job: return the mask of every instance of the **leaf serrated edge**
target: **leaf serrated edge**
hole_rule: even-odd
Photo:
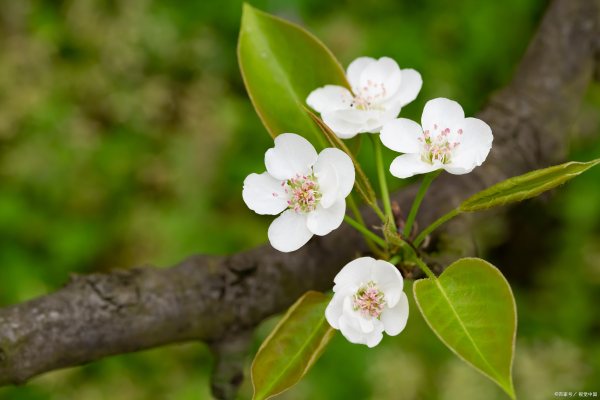
[[[456,351],[442,338],[432,326],[423,311],[416,294],[416,288],[419,282],[427,281],[431,281],[431,278],[426,278],[415,281],[413,285],[413,296],[420,312],[428,326],[433,331],[440,341],[460,359],[472,368],[487,377],[499,386],[514,400],[516,400],[516,395],[514,389],[513,377],[512,379],[515,353],[516,339],[516,334],[518,326],[518,320],[516,302],[510,285],[499,269],[485,260],[475,257],[466,257],[458,260],[451,264],[444,272],[456,265],[460,260],[474,260],[481,261],[492,267],[495,273],[499,275],[506,284],[509,290],[514,312],[515,320],[514,319],[515,327],[512,342],[512,346],[511,359],[509,371],[509,381],[510,387],[506,388],[497,380],[489,374],[475,366]],[[439,277],[434,280],[440,279]],[[466,329],[463,327],[467,333]],[[488,361],[484,358],[486,362]]]

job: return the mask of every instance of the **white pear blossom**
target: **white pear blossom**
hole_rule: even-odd
[[[275,146],[267,151],[265,155],[266,172],[259,174],[250,174],[244,181],[242,196],[248,207],[259,214],[276,215],[281,213],[271,224],[268,230],[268,237],[272,246],[279,251],[288,252],[296,250],[303,246],[314,234],[324,236],[340,226],[344,218],[346,207],[345,199],[351,191],[354,184],[355,176],[354,166],[349,156],[339,149],[327,148],[317,155],[315,148],[303,137],[292,133],[285,133],[275,137]]]
[[[412,120],[399,118],[387,123],[383,128],[380,135],[380,139],[385,146],[392,150],[405,153],[399,156],[391,163],[390,170],[391,174],[399,178],[407,178],[414,175],[427,173],[439,169],[443,169],[450,173],[459,175],[468,173],[484,162],[492,146],[493,137],[491,129],[484,121],[474,118],[465,118],[463,109],[457,102],[443,98],[437,98],[427,102],[422,113],[421,126]]]
[[[346,75],[352,91],[342,86],[328,85],[312,91],[306,100],[309,106],[321,114],[323,121],[341,138],[347,139],[363,132],[377,133],[385,123],[397,117],[402,107],[415,99],[422,86],[422,79],[420,74],[412,69],[400,69],[397,63],[391,58],[383,57],[377,60],[369,57],[360,57],[352,62],[348,67]]]
[[[392,336],[398,335],[405,328],[409,312],[407,295],[403,292],[403,278],[399,271],[390,263],[382,260],[376,260],[370,257],[361,257],[347,264],[337,275],[334,279],[334,295],[325,312],[326,319],[333,328],[338,329],[350,342],[375,347],[381,340],[384,332]]]

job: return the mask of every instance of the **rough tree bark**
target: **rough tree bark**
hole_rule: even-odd
[[[293,253],[279,253],[267,245],[245,252],[224,257],[195,255],[168,270],[146,267],[75,277],[63,288],[56,292],[25,303],[0,309],[0,385],[18,384],[47,371],[87,363],[107,356],[146,349],[170,343],[197,340],[208,342],[218,358],[213,390],[218,397],[229,398],[242,378],[241,366],[249,332],[262,320],[285,309],[299,296],[309,289],[326,290],[331,287],[333,277],[342,266],[357,255],[367,253],[360,237],[349,227],[345,226],[326,237],[313,239],[308,245]],[[491,125],[495,136],[493,150],[485,164],[467,176],[442,176],[434,184],[422,207],[419,223],[423,226],[471,194],[503,179],[563,160],[569,126],[598,65],[597,61],[600,50],[600,0],[555,0],[550,4],[535,36],[508,86],[492,97],[479,116]],[[407,209],[415,191],[411,188],[394,195],[403,209]]]

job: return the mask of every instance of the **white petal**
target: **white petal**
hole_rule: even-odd
[[[370,267],[375,261],[375,259],[368,257],[362,257],[354,260],[345,265],[339,273],[338,273],[334,279],[334,283],[337,285],[332,289],[336,292],[348,288],[352,291],[356,291],[361,284],[367,283],[370,277]]]
[[[296,134],[290,133],[285,133],[278,135],[275,139],[275,146],[267,151],[265,155],[265,162],[267,170],[271,176],[277,179],[284,180],[290,179],[297,174],[304,175],[310,173],[310,169],[317,159],[317,152],[308,140]]]
[[[242,194],[243,200],[249,208],[259,214],[263,214],[274,215],[278,214],[287,208],[287,204],[288,196],[281,184],[283,182],[273,178],[266,172],[259,174],[255,173],[248,175],[244,182]]]
[[[381,260],[377,260],[371,267],[371,280],[375,282],[379,288],[384,293],[386,302],[390,307],[394,307],[397,303],[402,293],[403,285],[403,277],[395,266],[388,262]]]
[[[307,227],[306,220],[306,214],[298,213],[292,210],[287,210],[274,220],[269,227],[268,232],[268,237],[272,247],[282,252],[290,252],[298,249],[308,242],[313,235]]]
[[[440,131],[446,128],[450,128],[452,130],[464,121],[464,112],[459,103],[445,98],[437,98],[427,102],[424,108],[422,116],[422,124],[423,130],[429,130],[432,136],[436,136]]]
[[[380,343],[383,337],[383,332],[378,330],[376,330],[367,336],[366,343],[366,344],[369,348],[373,348],[374,347]]]
[[[400,118],[386,123],[381,131],[380,138],[384,146],[392,150],[403,153],[418,153],[421,151],[422,145],[419,139],[423,140],[423,133],[420,125],[410,119]]]
[[[413,69],[401,69],[402,77],[401,83],[399,88],[395,95],[388,102],[398,102],[402,106],[403,106],[411,102],[416,98],[420,91],[422,87],[423,82],[420,73]]]
[[[441,168],[441,165],[432,165],[421,160],[421,154],[404,154],[395,158],[390,166],[390,173],[394,176],[400,178],[407,178],[418,174],[422,174],[434,171],[435,170]]]
[[[361,74],[360,81],[360,91],[364,96],[369,95],[379,95],[378,103],[386,100],[396,94],[400,86],[402,78],[402,74],[397,62],[388,57],[383,57],[378,60],[366,66]],[[378,85],[383,85],[384,89]]]
[[[370,347],[373,347],[381,341],[383,334],[384,326],[382,322],[376,319],[366,320],[351,309],[350,298],[346,297],[344,300],[343,313],[339,320],[339,325],[341,333],[352,343],[361,344],[365,344]],[[373,328],[367,332],[363,331],[363,328]]]
[[[349,108],[352,101],[353,97],[349,90],[341,86],[327,85],[311,92],[306,100],[308,105],[320,113],[341,109]]]
[[[383,323],[386,334],[393,336],[397,335],[405,328],[409,314],[409,308],[408,299],[405,293],[403,291],[399,300],[395,307],[385,309],[381,315],[381,322]]]
[[[312,233],[321,236],[326,235],[340,226],[344,219],[346,207],[345,199],[340,199],[328,208],[323,208],[320,203],[315,210],[307,214],[307,227]]]
[[[342,315],[343,310],[344,298],[339,294],[334,294],[333,298],[328,305],[325,311],[325,315],[328,322],[334,329],[339,329],[339,320]]]
[[[321,113],[321,117],[325,124],[341,139],[348,139],[353,137],[362,132],[363,122],[355,122],[347,118],[347,113],[341,111],[347,111],[351,113],[360,113],[360,110],[351,109],[349,110],[339,110]]]
[[[464,174],[470,172],[476,167],[481,165],[487,157],[492,146],[493,137],[491,129],[484,121],[474,118],[465,118],[461,126],[463,134],[458,136],[460,142],[459,146],[455,149],[452,155],[451,163],[443,167],[449,172],[455,174]]]
[[[358,318],[360,329],[363,333],[368,333],[366,334],[373,332],[375,328],[374,320],[372,319],[362,318]]]
[[[360,87],[360,81],[361,75],[364,69],[369,65],[377,61],[373,58],[369,57],[360,57],[351,62],[347,69],[346,75],[349,82],[352,88],[356,92]]]
[[[338,173],[334,165],[326,157],[322,157],[323,153],[329,150],[334,150],[332,149],[324,149],[319,155],[317,161],[314,166],[313,170],[317,178],[320,192],[322,196],[319,205],[324,208],[330,208],[340,197],[338,194],[340,185]]]
[[[379,133],[384,125],[388,123],[396,118],[400,112],[401,108],[401,103],[386,103],[386,107],[383,111],[379,110],[371,110],[366,112],[370,113],[369,117],[365,123],[363,131],[373,133]]]
[[[351,159],[346,153],[341,150],[333,148],[327,148],[320,153],[314,166],[314,171],[319,181],[319,185],[324,197],[327,192],[331,190],[331,186],[325,187],[321,180],[321,176],[330,174],[329,169],[333,169],[337,178],[337,185],[335,189],[335,194],[337,199],[342,199],[348,196],[354,186],[355,176],[355,169]],[[322,206],[327,207],[323,201]]]
[[[359,323],[356,319],[350,318],[344,315],[339,319],[339,328],[341,332],[348,341],[352,343],[359,344],[366,344],[366,339],[364,333],[360,329]]]

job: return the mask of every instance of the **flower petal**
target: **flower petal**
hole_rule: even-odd
[[[342,315],[343,311],[343,301],[344,299],[342,295],[338,294],[334,294],[333,298],[328,305],[325,311],[325,315],[328,322],[334,329],[339,329],[339,320]]]
[[[364,124],[363,132],[379,133],[384,125],[396,118],[400,112],[402,107],[400,103],[390,104],[386,104],[387,109],[383,110],[372,110],[366,111],[369,113],[367,121]]]
[[[380,330],[376,330],[367,336],[366,341],[366,345],[370,348],[372,348],[378,345],[381,341],[383,337],[383,331]]]
[[[373,58],[369,57],[359,57],[349,64],[346,74],[349,82],[352,88],[355,92],[359,91],[361,75],[364,69],[369,65],[377,61]]]
[[[310,169],[317,159],[317,152],[308,140],[296,134],[290,133],[284,133],[277,136],[274,141],[276,145],[265,153],[265,162],[267,170],[272,177],[281,180],[286,180],[292,178],[297,174],[304,175],[310,173]]]
[[[396,93],[388,102],[398,102],[402,106],[403,106],[411,102],[416,98],[420,91],[422,87],[423,82],[420,73],[413,69],[401,69],[402,78],[401,83]]]
[[[423,138],[423,133],[420,125],[410,119],[400,118],[391,121],[384,125],[383,129],[381,131],[380,138],[384,146],[392,150],[403,153],[418,153],[421,151],[422,143],[418,140]]]
[[[375,282],[380,290],[382,290],[385,295],[385,300],[389,307],[394,307],[397,303],[402,293],[403,285],[403,277],[395,266],[388,262],[381,260],[377,260],[371,266],[371,280]]]
[[[353,101],[353,97],[349,90],[341,86],[331,85],[326,85],[326,86],[313,90],[306,99],[308,105],[319,113],[341,109],[349,108],[352,101]]]
[[[325,149],[320,153],[313,169],[318,181],[319,189],[322,196],[319,205],[324,208],[330,208],[340,197],[338,194],[340,185],[338,173],[334,165],[325,158],[322,157],[323,153],[330,149]]]
[[[407,178],[418,174],[422,174],[434,171],[435,170],[441,168],[441,165],[432,164],[432,165],[421,160],[421,154],[404,154],[395,158],[390,166],[390,171],[393,176],[400,178]]]
[[[401,83],[402,77],[401,71],[396,61],[388,57],[383,57],[366,66],[362,72],[360,78],[360,91],[363,96],[373,96],[378,103],[387,100],[397,93]]]
[[[449,127],[452,131],[457,126],[463,122],[464,118],[464,111],[458,102],[444,98],[437,98],[427,102],[424,108],[422,116],[422,124],[423,130],[429,130],[432,136],[435,137],[442,130]]]
[[[361,113],[361,110],[352,109],[347,110],[338,110],[322,113],[321,117],[324,123],[341,139],[348,139],[355,136],[362,131],[363,122],[355,122],[347,118],[348,113]]]
[[[409,308],[408,299],[405,293],[402,292],[398,302],[394,307],[385,309],[382,313],[380,318],[384,326],[385,332],[389,335],[393,336],[397,335],[405,328],[409,314]]]
[[[259,174],[255,173],[248,175],[244,181],[242,196],[244,201],[249,208],[259,214],[276,215],[287,208],[287,204],[288,196],[281,184],[282,182],[272,177],[266,172]]]
[[[349,297],[345,297],[343,305],[343,313],[339,320],[339,326],[340,330],[347,340],[356,344],[365,344],[369,347],[374,347],[382,340],[384,327],[382,322],[376,319],[372,319],[370,324],[373,329],[368,332],[362,331],[366,321],[354,311],[351,309],[351,301]]]
[[[476,167],[481,165],[487,157],[492,146],[493,137],[491,129],[484,121],[474,118],[465,118],[462,124],[462,135],[459,136],[460,143],[453,153],[451,163],[443,167],[449,172],[455,174],[465,174],[472,171]]]
[[[334,279],[335,285],[333,289],[334,292],[346,291],[347,288],[351,292],[355,292],[362,283],[367,283],[370,277],[370,267],[375,261],[375,259],[368,257],[360,257],[346,264]]]
[[[324,198],[331,187],[324,187],[321,181],[321,175],[325,175],[329,174],[328,169],[333,169],[337,177],[337,186],[335,192],[336,199],[342,199],[347,197],[353,188],[355,179],[355,169],[351,159],[346,153],[341,150],[334,148],[327,148],[320,153],[314,166],[314,171],[319,181],[319,185]],[[327,207],[322,199],[322,206]]]
[[[307,227],[306,220],[306,214],[298,213],[292,210],[287,210],[274,220],[269,227],[268,232],[268,237],[272,247],[282,252],[290,252],[298,249],[308,242],[313,235]]]
[[[345,199],[340,199],[334,203],[330,208],[324,208],[320,203],[315,210],[307,214],[307,219],[306,223],[309,230],[314,234],[321,236],[326,235],[340,226],[344,219],[346,207]]]

